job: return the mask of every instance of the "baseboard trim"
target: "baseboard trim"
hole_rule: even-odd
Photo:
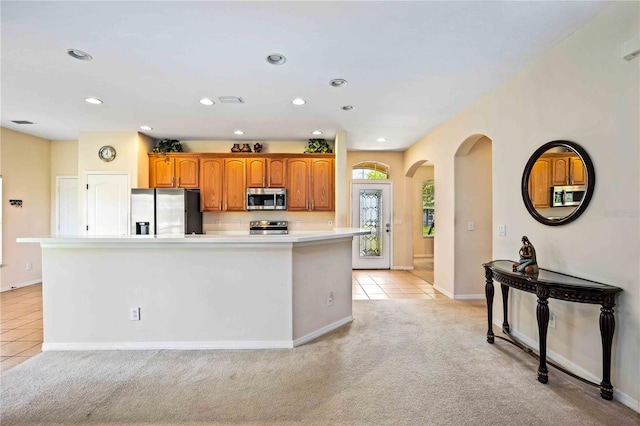
[[[181,341],[170,341],[168,342],[97,342],[75,343],[43,343],[42,348],[42,352],[51,351],[78,351],[119,350],[219,350],[246,349],[289,349],[293,348],[293,341]]]
[[[414,267],[412,266],[394,266],[390,269],[395,270],[403,270],[407,271],[414,270]]]
[[[602,378],[594,375],[568,359],[552,350],[547,349],[547,353],[548,359],[552,359],[556,363],[560,365],[564,368],[581,377],[596,383],[600,383]],[[614,386],[614,399],[624,405],[639,413],[640,411],[640,402],[620,390]],[[515,337],[530,347],[535,349],[539,348],[539,342],[524,335],[515,330],[511,329],[510,333]],[[501,320],[494,319],[494,323],[501,331],[502,327]]]
[[[483,300],[486,298],[485,294],[468,294],[466,295],[455,295],[454,298],[456,300]]]
[[[336,329],[341,327],[346,324],[353,322],[353,316],[349,314],[349,316],[335,322],[306,335],[294,340],[293,342],[293,346],[296,347],[306,343],[312,340]]]
[[[446,296],[451,299],[455,299],[455,298],[454,294],[436,285],[434,285],[434,289],[438,290],[438,291]]]
[[[25,287],[32,285],[38,284],[42,282],[42,281],[41,277],[40,279],[33,280],[14,285],[0,288],[0,292],[3,292],[13,290],[20,288]]]

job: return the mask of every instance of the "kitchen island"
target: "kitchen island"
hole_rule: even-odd
[[[293,232],[287,235],[249,235],[245,233],[223,233],[208,235],[94,237],[90,236],[66,237],[17,238],[20,243],[38,243],[42,246],[44,350],[155,349],[224,349],[291,348],[309,341],[352,321],[351,273],[352,267],[352,238],[370,231],[353,228],[344,228],[325,231]]]

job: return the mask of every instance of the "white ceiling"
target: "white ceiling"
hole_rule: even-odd
[[[157,139],[249,141],[282,140],[307,140],[314,129],[322,130],[324,139],[333,140],[337,130],[346,130],[349,150],[404,150],[468,104],[501,83],[597,15],[609,3],[584,1],[444,2],[183,2],[52,2],[1,2],[1,126],[52,140],[75,140],[82,131],[140,131]],[[91,62],[72,59],[65,51],[71,47],[93,55]],[[282,66],[269,65],[264,58],[271,53],[283,53],[288,61]],[[220,104],[218,96],[242,96],[245,104]],[[346,88],[332,88],[328,82],[336,77],[348,80]],[[97,106],[84,102],[85,97],[99,97],[105,103]],[[303,107],[290,104],[296,96],[308,101]],[[207,108],[198,102],[205,96],[216,102]],[[30,120],[34,125],[16,125],[10,120]],[[343,105],[354,105],[356,110],[342,111]],[[153,127],[152,131],[139,130],[141,124]],[[234,136],[235,129],[243,129],[244,136]],[[375,142],[382,136],[387,142]]]

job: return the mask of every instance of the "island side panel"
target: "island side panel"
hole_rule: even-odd
[[[69,349],[186,348],[227,348],[292,347],[291,244],[241,248],[43,248],[43,284],[44,350]],[[130,321],[129,309],[140,306],[140,321]]]
[[[301,344],[353,320],[352,313],[352,259],[351,255],[352,245],[352,236],[344,239],[294,244],[293,255],[293,336],[295,344]],[[327,306],[327,296],[333,292],[333,306]]]

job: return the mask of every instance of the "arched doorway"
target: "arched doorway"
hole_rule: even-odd
[[[492,231],[493,227],[492,212],[492,141],[484,135],[478,134],[469,137],[462,143],[455,154],[454,163],[455,182],[454,192],[455,202],[454,217],[454,299],[484,299],[484,283],[481,277],[481,264],[492,259]]]
[[[435,193],[434,189],[436,185],[435,178],[435,169],[433,163],[426,160],[421,160],[412,165],[406,175],[410,179],[408,188],[411,199],[411,235],[413,268],[412,273],[433,285],[434,283],[435,240],[437,232],[435,228]]]

